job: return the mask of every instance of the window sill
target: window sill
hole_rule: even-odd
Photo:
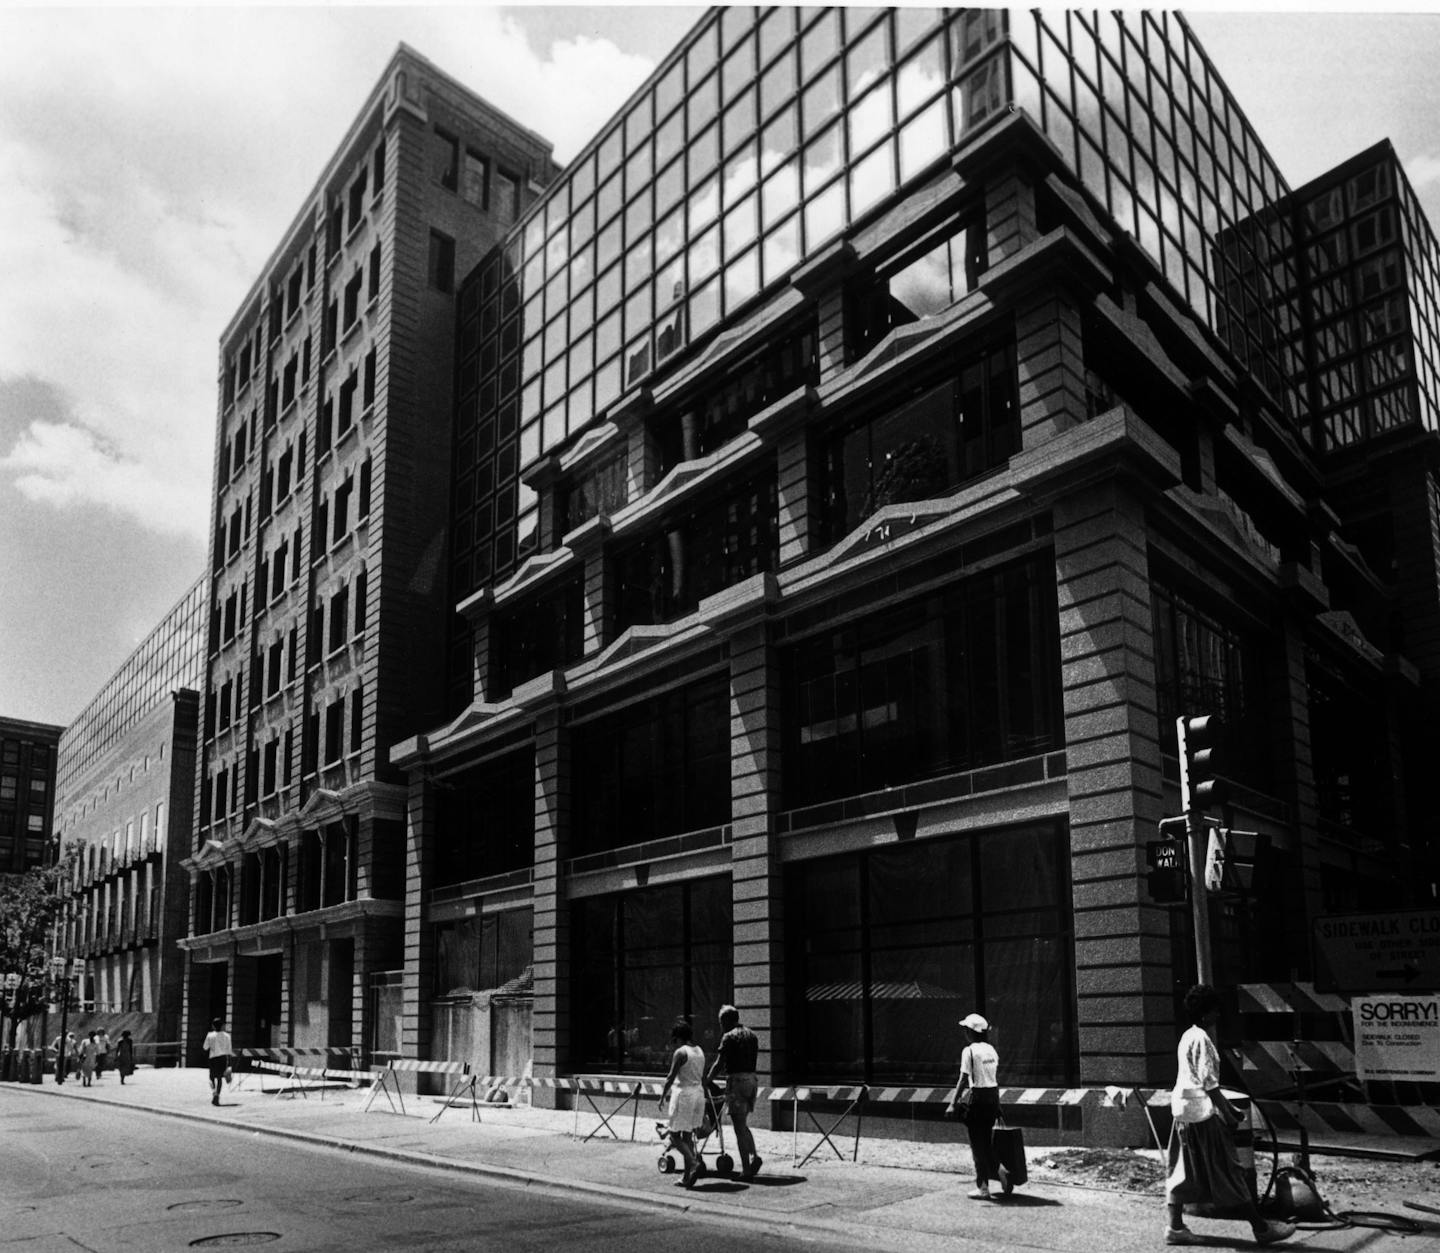
[[[357,436],[359,428],[358,422],[353,422],[342,432],[338,434],[335,441],[334,448],[338,453],[346,444],[353,441]]]
[[[362,213],[358,221],[353,224],[344,239],[342,247],[346,248],[350,247],[362,232],[368,223],[368,214]]]
[[[358,423],[364,423],[370,420],[374,415],[374,403],[372,399],[362,410],[359,416]]]
[[[364,312],[368,315],[372,314],[378,309],[380,297],[378,292],[369,296]]]
[[[337,348],[333,346],[324,352],[320,360],[320,365],[322,369],[328,367],[337,354]]]
[[[298,404],[299,392],[288,403],[283,406],[279,414],[278,420],[282,422],[288,419],[291,414],[296,410]]]
[[[347,348],[358,332],[364,328],[365,320],[359,313],[343,331],[339,342],[342,348]]]
[[[302,308],[298,305],[291,310],[285,321],[284,326],[287,333],[296,325],[300,318],[302,313]]]

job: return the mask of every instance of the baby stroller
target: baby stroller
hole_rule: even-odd
[[[714,1165],[714,1172],[721,1177],[730,1177],[734,1170],[734,1160],[725,1150],[723,1131],[724,1097],[717,1086],[708,1079],[704,1082],[705,1098],[705,1114],[701,1125],[693,1130],[698,1165],[697,1176],[705,1176],[708,1172],[705,1157],[708,1142],[714,1136],[717,1140]],[[666,1121],[656,1121],[656,1132],[667,1145],[656,1161],[661,1174],[673,1173],[683,1161],[683,1155],[678,1147],[677,1134]]]

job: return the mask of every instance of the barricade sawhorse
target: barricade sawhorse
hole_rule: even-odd
[[[358,1050],[352,1047],[326,1047],[254,1047],[237,1049],[237,1055],[259,1071],[279,1074],[285,1079],[281,1087],[273,1091],[264,1088],[262,1075],[260,1090],[262,1094],[293,1095],[296,1091],[308,1098],[306,1084],[319,1088],[322,1094],[325,1081],[330,1078],[343,1078],[354,1082],[368,1076],[357,1068]],[[237,1088],[243,1086],[245,1071],[235,1076]],[[330,1061],[344,1061],[345,1067],[332,1067]]]
[[[863,1119],[863,1108],[870,1090],[865,1084],[855,1087],[818,1088],[802,1087],[769,1089],[760,1094],[772,1101],[790,1099],[792,1103],[792,1156],[796,1168],[804,1166],[824,1144],[829,1144],[839,1160],[845,1160],[843,1155],[830,1137],[852,1113],[856,1116],[855,1140],[851,1161],[858,1161],[858,1150]],[[803,1103],[813,1099],[847,1102],[846,1107],[827,1128],[822,1125],[811,1109],[806,1108],[805,1112],[820,1136],[802,1159],[798,1155],[799,1113]]]
[[[399,1101],[399,1113],[405,1114],[402,1094],[397,1075],[402,1074],[440,1074],[459,1076],[438,1111],[429,1121],[433,1125],[464,1091],[469,1090],[472,1121],[482,1122],[475,1086],[481,1077],[471,1074],[469,1062],[431,1061],[412,1059],[392,1059],[376,1080],[362,1112],[369,1112],[377,1094],[383,1091],[390,1103],[392,1112],[396,1112],[395,1101]]]
[[[632,1110],[632,1125],[629,1140],[634,1141],[639,1109],[639,1100],[642,1095],[661,1095],[662,1085],[653,1082],[647,1083],[642,1081],[626,1082],[609,1081],[598,1077],[574,1076],[567,1084],[578,1097],[573,1104],[575,1115],[574,1136],[579,1137],[579,1097],[583,1096],[601,1123],[580,1141],[585,1143],[599,1135],[602,1130],[607,1131],[617,1140],[622,1139],[609,1120],[621,1114],[628,1105]],[[606,1115],[595,1103],[591,1093],[622,1096],[621,1103]]]

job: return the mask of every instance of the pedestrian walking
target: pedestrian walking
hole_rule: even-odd
[[[686,1162],[682,1182],[686,1188],[693,1188],[699,1172],[699,1157],[693,1130],[701,1125],[705,1118],[704,1052],[693,1043],[693,1031],[689,1023],[680,1018],[673,1026],[670,1040],[675,1047],[669,1072],[662,1087],[661,1104],[666,1111],[670,1137]]]
[[[998,1053],[988,1039],[990,1024],[982,1015],[972,1012],[959,1022],[967,1043],[962,1052],[957,1084],[945,1113],[963,1118],[969,1138],[977,1185],[968,1195],[971,1199],[990,1200],[989,1179],[1000,1177],[993,1155],[992,1133],[999,1112]]]
[[[90,1032],[80,1043],[79,1050],[79,1067],[83,1088],[92,1086],[98,1049],[94,1032]]]
[[[1172,1126],[1168,1146],[1167,1205],[1169,1218],[1164,1241],[1172,1246],[1209,1243],[1183,1224],[1186,1204],[1208,1204],[1220,1209],[1233,1209],[1250,1222],[1257,1245],[1281,1242],[1296,1233],[1293,1223],[1266,1221],[1239,1166],[1231,1132],[1240,1119],[1219,1085],[1219,1054],[1208,1030],[1218,1014],[1219,996],[1209,984],[1197,984],[1185,994],[1185,1008],[1192,1024],[1181,1036],[1177,1049],[1177,1079],[1171,1095]]]
[[[728,1004],[721,1007],[719,1017],[722,1034],[716,1058],[709,1072],[709,1080],[713,1083],[718,1072],[723,1071],[727,1077],[726,1103],[740,1157],[743,1179],[748,1181],[759,1173],[764,1160],[756,1152],[753,1134],[748,1126],[748,1119],[755,1107],[758,1085],[756,1070],[759,1044],[756,1034],[741,1023],[738,1008]]]
[[[101,1028],[96,1034],[96,1079],[102,1077],[110,1062],[111,1042],[107,1029]]]
[[[69,1031],[57,1036],[50,1047],[56,1054],[55,1068],[55,1080],[57,1084],[63,1083],[67,1075],[74,1070],[78,1052],[78,1045],[74,1031]]]
[[[204,1040],[203,1047],[208,1057],[209,1078],[212,1090],[212,1104],[218,1106],[220,1102],[220,1093],[230,1067],[232,1047],[230,1034],[224,1029],[224,1017],[217,1017],[212,1020],[212,1028]]]
[[[135,1048],[130,1030],[123,1030],[115,1049],[116,1059],[116,1066],[122,1086],[135,1069]]]

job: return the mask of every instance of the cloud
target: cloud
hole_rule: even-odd
[[[1418,194],[1423,194],[1424,190],[1440,181],[1440,153],[1421,153],[1405,160],[1403,164],[1407,176],[1412,186]]]
[[[77,425],[38,420],[30,423],[9,453],[0,459],[0,471],[13,475],[16,489],[30,501],[63,508],[79,504],[99,505],[130,517],[156,533],[193,537],[193,518],[206,516],[208,491],[198,484],[186,490],[160,474],[153,465],[128,458],[91,432]]]

